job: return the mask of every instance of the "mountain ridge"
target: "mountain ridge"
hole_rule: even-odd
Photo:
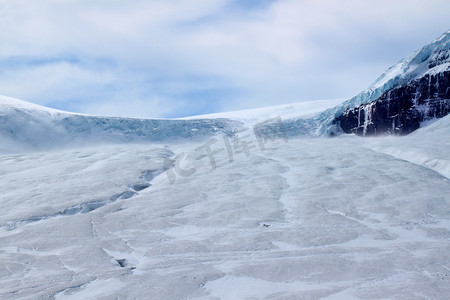
[[[378,77],[367,89],[362,91],[357,95],[350,99],[335,107],[318,114],[308,122],[313,135],[327,135],[342,132],[333,121],[347,110],[368,103],[377,99],[384,93],[396,87],[402,86],[415,79],[417,79],[427,74],[436,74],[450,69],[450,30],[448,30],[437,39],[417,50],[412,54],[401,60]]]

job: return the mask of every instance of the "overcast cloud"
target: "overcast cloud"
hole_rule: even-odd
[[[144,117],[175,117],[309,100],[350,97],[366,87],[391,65],[450,29],[450,1],[446,0],[305,0],[255,1],[193,0],[154,0],[150,1],[124,0],[0,0],[0,94],[9,96],[52,107],[84,113]]]

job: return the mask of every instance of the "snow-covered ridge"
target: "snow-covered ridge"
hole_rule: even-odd
[[[22,109],[32,111],[37,111],[46,112],[54,115],[60,113],[64,113],[68,114],[70,113],[66,112],[46,107],[28,102],[24,101],[14,98],[0,95],[0,113],[4,114],[6,112],[12,109]]]
[[[343,101],[343,99],[322,100],[301,102],[247,110],[196,116],[177,119],[142,119],[96,116],[66,112],[45,107],[9,97],[0,96],[0,152],[12,152],[34,150],[44,150],[64,147],[81,146],[102,143],[113,143],[153,141],[168,141],[181,138],[195,139],[214,135],[220,133],[230,135],[244,126],[249,127],[272,118],[280,117],[284,120],[300,117],[306,118],[311,117],[316,113],[335,106]]]
[[[19,152],[37,150],[46,150],[64,147],[83,146],[102,143],[114,143],[176,140],[181,138],[199,139],[216,134],[220,132],[229,135],[240,126],[239,122],[225,119],[191,120],[145,119],[92,116],[55,110],[8,97],[0,97],[0,152]]]
[[[335,99],[318,100],[284,104],[280,105],[244,110],[201,115],[183,118],[180,119],[211,119],[224,118],[241,121],[251,125],[259,122],[263,122],[274,117],[280,117],[283,119],[289,119],[299,117],[308,118],[306,117],[311,117],[318,113],[342,103],[346,99],[339,98]]]
[[[434,74],[442,72],[450,68],[450,29],[440,37],[415,52],[411,55],[403,59],[398,63],[390,68],[378,78],[375,82],[371,84],[367,90],[363,91],[349,101],[359,104],[363,104],[363,102],[359,103],[355,101],[371,101],[376,99],[383,93],[392,88],[398,86],[405,84],[412,80],[420,78],[427,74]],[[371,98],[366,100],[365,98]]]
[[[450,115],[447,115],[447,116],[440,119],[436,119],[429,121],[427,125],[412,133],[411,135],[416,136],[421,136],[425,135],[434,134],[449,135],[450,133]]]

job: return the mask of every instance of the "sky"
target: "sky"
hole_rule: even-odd
[[[446,0],[242,0],[36,0],[0,0],[0,94],[58,109],[98,115],[155,118],[170,118],[252,108],[303,101],[351,97],[363,90],[389,67],[450,29],[450,1]]]

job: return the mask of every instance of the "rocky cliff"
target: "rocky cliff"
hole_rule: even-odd
[[[419,128],[420,123],[429,119],[443,117],[450,113],[450,69],[436,74],[426,74],[421,78],[413,80],[407,84],[390,90],[382,94],[379,98],[372,102],[348,109],[342,114],[334,120],[342,129],[345,133],[355,133],[362,136],[373,135],[393,134],[402,135],[407,134]]]

